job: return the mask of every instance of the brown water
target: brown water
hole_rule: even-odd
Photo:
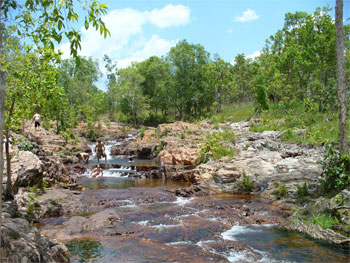
[[[277,223],[283,220],[284,213],[266,201],[248,196],[219,195],[215,196],[184,198],[176,197],[170,191],[187,184],[151,179],[135,179],[121,177],[82,179],[85,190],[81,196],[82,202],[89,204],[91,211],[99,211],[105,209],[115,209],[122,220],[114,227],[107,227],[91,233],[85,233],[84,238],[68,242],[67,246],[71,253],[71,262],[202,262],[349,262],[349,255],[347,251],[328,246],[322,243],[297,234],[279,231],[276,227]],[[43,228],[56,227],[69,218],[51,218],[45,221]]]

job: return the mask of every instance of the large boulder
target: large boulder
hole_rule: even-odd
[[[14,185],[14,188],[30,186],[34,185],[42,181],[43,176],[44,164],[36,155],[31,152],[27,151],[19,151],[18,155],[15,156],[12,160],[12,175],[11,180]]]
[[[149,143],[145,144],[142,144],[137,147],[136,154],[137,157],[143,159],[151,159],[154,157],[154,153],[156,150],[158,146],[158,143]]]
[[[178,147],[174,146],[175,147],[167,147],[167,149],[163,150],[158,154],[157,159],[161,164],[172,165],[188,165],[193,167],[197,165],[198,163],[199,149],[197,148],[189,148],[183,145],[179,145]]]
[[[12,263],[33,262],[37,263],[56,262],[62,263],[69,262],[69,252],[65,246],[55,240],[41,236],[37,229],[29,225],[28,221],[20,218],[10,219],[12,218],[5,218],[1,227],[1,241],[2,257],[1,262]]]

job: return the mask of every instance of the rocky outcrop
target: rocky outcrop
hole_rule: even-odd
[[[314,200],[311,200],[302,207],[294,212],[287,220],[279,225],[280,229],[291,231],[294,231],[305,234],[313,238],[325,241],[329,243],[342,246],[346,248],[350,249],[350,237],[349,239],[350,232],[349,228],[350,222],[350,191],[346,189],[331,199],[320,197]],[[314,222],[313,218],[321,215],[338,219],[330,228],[324,229],[320,226],[312,222]]]
[[[279,225],[279,228],[283,230],[292,231],[302,233],[307,235],[315,239],[316,239],[328,242],[334,244],[343,246],[346,248],[350,249],[350,239],[345,237],[346,236],[341,235],[330,229],[323,229],[321,226],[310,223],[297,220],[286,220]]]
[[[231,159],[223,158],[217,161],[211,161],[196,168],[194,177],[194,181],[205,186],[213,193],[253,192],[270,199],[281,199],[286,205],[295,203],[298,199],[297,189],[306,183],[310,196],[316,192],[322,169],[320,162],[324,153],[322,148],[303,146],[281,142],[279,139],[281,132],[277,131],[266,131],[262,133],[249,132],[249,122],[230,123],[229,127],[233,129],[237,137],[235,145],[236,151],[236,156]]]
[[[61,262],[59,263],[69,262],[69,252],[65,246],[55,240],[41,236],[37,229],[29,225],[28,221],[20,218],[6,218],[3,221],[1,229],[1,236],[2,262],[7,263],[21,263],[25,262],[32,263]]]
[[[13,158],[11,162],[12,166],[12,175],[11,180],[13,185],[16,193],[19,187],[24,187],[31,186],[37,184],[42,181],[44,175],[43,170],[44,172],[44,164],[36,155],[31,152],[27,151],[19,151],[17,155]]]
[[[41,232],[44,236],[54,238],[60,241],[68,241],[76,238],[80,238],[85,236],[89,236],[92,232],[100,230],[104,228],[113,227],[119,223],[120,219],[117,213],[112,209],[107,209],[92,215],[88,217],[76,216],[71,217],[68,221],[64,222],[59,228],[51,229],[42,229]]]

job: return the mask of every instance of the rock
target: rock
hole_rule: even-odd
[[[54,240],[41,236],[36,228],[30,226],[26,220],[19,218],[12,219],[6,217],[1,228],[1,236],[2,242],[1,246],[2,250],[2,262],[20,263],[25,262],[45,263],[48,262],[61,262],[59,263],[69,262],[69,253],[66,247],[62,244]]]
[[[109,209],[96,213],[85,220],[81,228],[85,231],[92,231],[105,227],[110,227],[120,222],[120,218],[115,210]]]
[[[148,143],[146,144],[142,144],[137,147],[136,154],[137,157],[143,159],[151,159],[153,158],[153,154],[156,149],[157,149],[158,145],[158,143]]]
[[[12,177],[11,179],[14,184],[14,189],[18,189],[18,187],[24,187],[31,186],[37,184],[42,180],[43,176],[43,172],[44,164],[36,155],[31,152],[27,151],[20,151],[17,156],[16,155],[12,161]]]
[[[283,230],[292,231],[293,231],[305,234],[313,238],[325,241],[334,244],[343,246],[349,249],[350,249],[350,239],[337,233],[330,229],[324,229],[318,225],[313,224],[311,223],[303,222],[299,220],[294,219],[292,220],[287,220],[279,224],[279,228]]]
[[[73,239],[85,237],[84,236],[88,236],[90,232],[92,232],[101,229],[101,228],[112,227],[119,223],[120,218],[116,212],[112,209],[108,209],[94,214],[88,218],[80,216],[74,216],[70,218],[70,219],[54,229],[45,229],[41,231],[43,235],[48,236],[46,237],[54,238],[62,242],[68,241]]]

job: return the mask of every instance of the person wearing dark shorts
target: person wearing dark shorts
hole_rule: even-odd
[[[34,120],[35,128],[36,129],[38,127],[40,127],[40,114],[36,113],[36,115],[35,113],[32,119]]]
[[[105,159],[105,163],[107,166],[107,156],[105,150],[106,150],[105,148],[105,144],[100,140],[98,140],[98,141],[95,148],[96,155],[98,162],[99,165],[101,157],[104,157]]]

